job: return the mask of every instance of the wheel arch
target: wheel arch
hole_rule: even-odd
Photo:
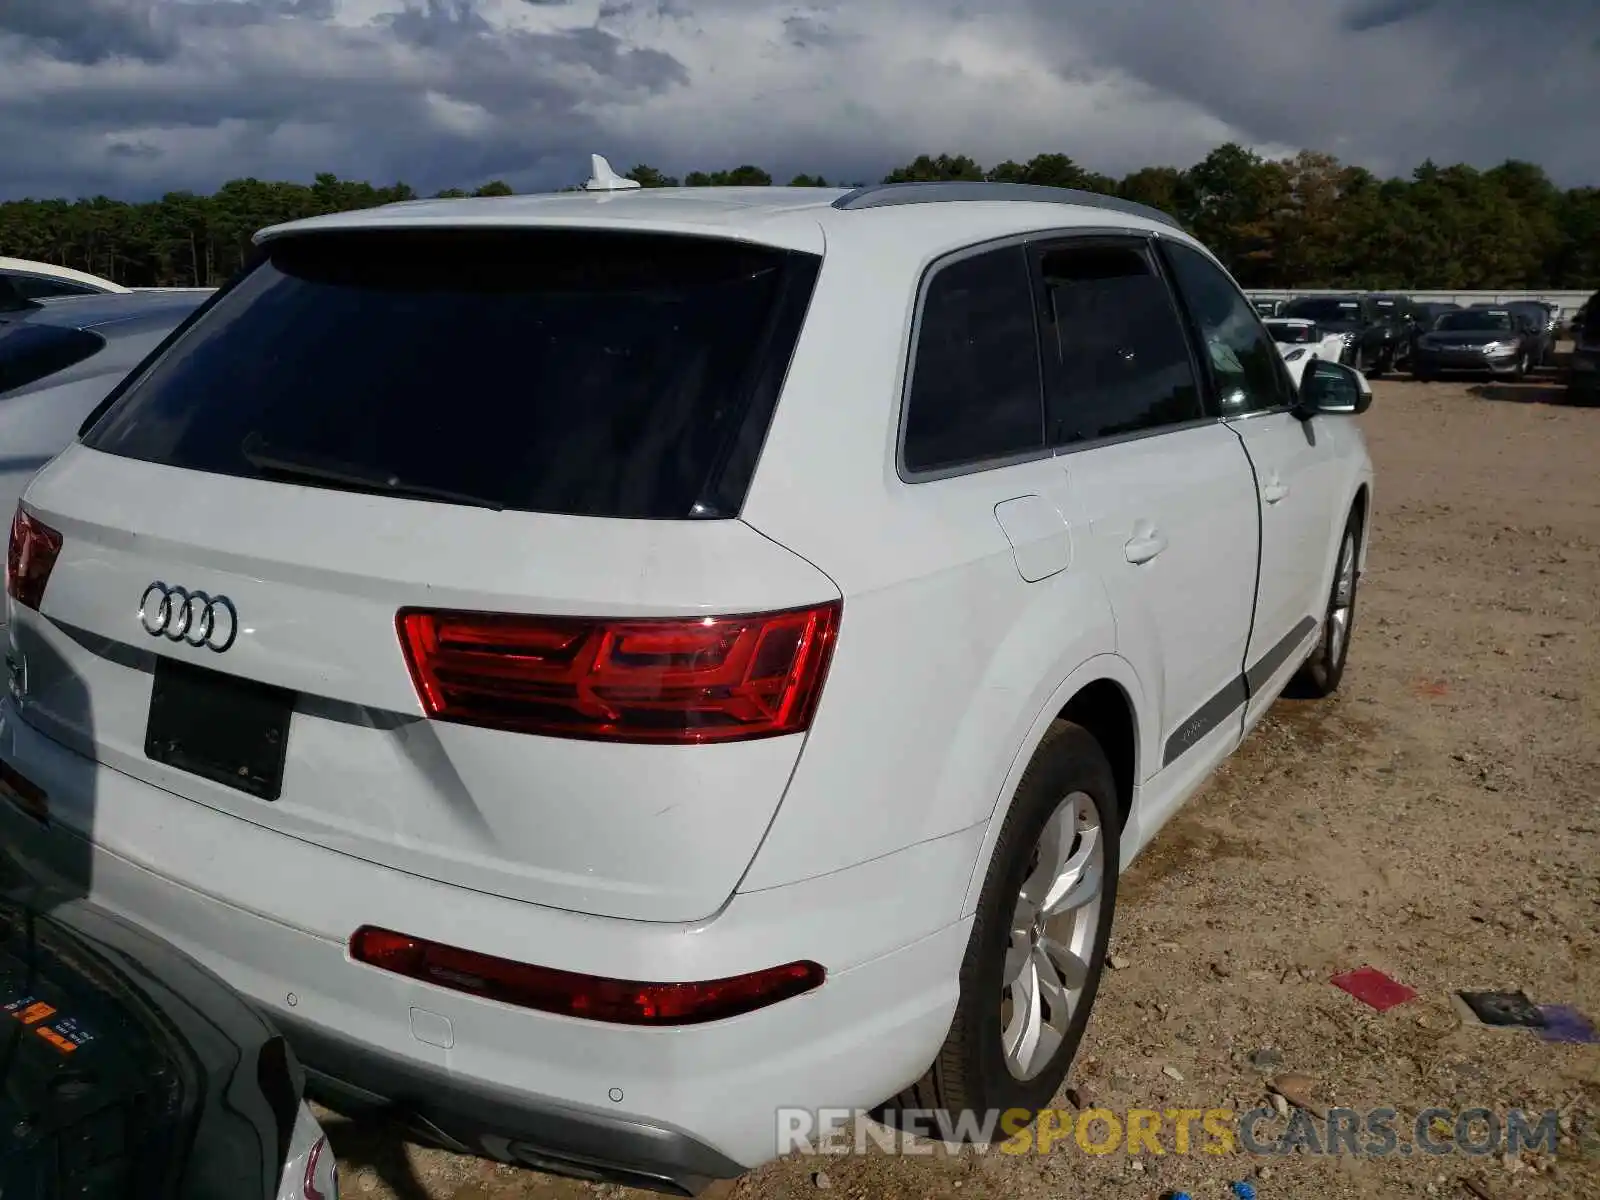
[[[1119,655],[1106,653],[1094,656],[1071,673],[1043,706],[1014,758],[1000,796],[990,816],[963,902],[962,916],[975,912],[998,838],[1022,776],[1052,724],[1067,719],[1086,728],[1100,743],[1111,763],[1117,789],[1119,827],[1125,829],[1131,820],[1143,767],[1143,748],[1157,743],[1159,731],[1141,727],[1142,720],[1148,719],[1143,690],[1131,665]]]
[[[1358,521],[1358,570],[1365,570],[1371,526],[1370,516],[1371,494],[1371,478],[1363,478],[1357,486],[1348,511]]]

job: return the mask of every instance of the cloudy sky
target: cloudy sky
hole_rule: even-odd
[[[967,152],[986,164],[1056,150],[1111,175],[1153,163],[1191,164],[1220,142],[1233,139],[1273,154],[1318,147],[1387,174],[1404,172],[1425,157],[1487,166],[1511,156],[1541,162],[1562,185],[1600,184],[1600,0],[838,0],[801,5],[770,0],[0,0],[0,197],[95,194],[141,199],[179,186],[207,191],[235,175],[307,180],[319,170],[376,181],[406,180],[424,192],[503,178],[524,190],[581,182],[592,150],[608,154],[620,170],[642,160],[674,173],[756,162],[783,178],[803,170],[849,180],[873,178],[920,152]]]

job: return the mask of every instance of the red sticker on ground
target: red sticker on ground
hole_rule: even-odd
[[[1363,967],[1334,977],[1329,982],[1377,1010],[1382,1012],[1415,998],[1418,993],[1372,967]]]

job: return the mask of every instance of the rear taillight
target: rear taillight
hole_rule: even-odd
[[[11,526],[6,565],[6,592],[18,603],[37,611],[40,607],[51,572],[62,547],[62,535],[31,516],[19,506]]]
[[[633,742],[690,743],[729,741],[800,732],[808,728],[821,691],[840,618],[839,602],[809,608],[746,616],[632,620],[581,619],[404,609],[397,616],[400,639],[425,712],[431,718],[499,729],[566,737]]]
[[[815,989],[825,981],[825,969],[813,962],[800,961],[743,975],[703,982],[653,983],[609,979],[535,966],[471,952],[372,927],[363,927],[351,938],[350,953],[354,960],[420,981],[517,1006],[608,1023],[656,1026],[697,1024],[742,1014]]]

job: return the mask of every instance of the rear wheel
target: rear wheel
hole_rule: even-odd
[[[1048,1104],[1064,1078],[1083,1035],[1101,976],[1113,917],[1119,856],[1116,789],[1110,764],[1096,739],[1078,725],[1058,721],[1048,732],[1024,774],[998,840],[983,887],[960,978],[960,1000],[943,1048],[923,1079],[877,1110],[879,1119],[893,1125],[906,1109],[946,1113],[945,1132],[955,1128],[963,1111],[973,1111],[981,1128],[985,1112],[1023,1109],[1033,1113]],[[988,1136],[1002,1140],[1011,1134],[996,1124]]]
[[[1315,697],[1327,697],[1339,687],[1345,667],[1353,624],[1359,573],[1357,565],[1361,521],[1353,511],[1342,536],[1323,624],[1322,635],[1316,648],[1301,669],[1297,682]]]

